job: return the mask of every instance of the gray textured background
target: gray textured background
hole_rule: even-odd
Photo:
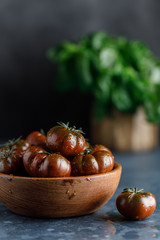
[[[64,0],[13,0],[1,0],[0,3],[0,110],[1,114],[0,121],[0,138],[10,138],[26,134],[33,130],[43,128],[46,130],[58,121],[70,121],[74,124],[81,125],[86,132],[89,124],[89,114],[91,101],[90,97],[75,93],[62,95],[53,91],[53,84],[55,73],[55,67],[45,58],[45,53],[48,48],[63,40],[75,40],[88,33],[98,30],[104,30],[111,34],[125,36],[130,39],[135,39],[140,40],[146,43],[156,55],[160,57],[160,0]],[[77,109],[76,114],[74,109]]]

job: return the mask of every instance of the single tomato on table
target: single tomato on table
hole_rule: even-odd
[[[117,197],[116,201],[116,205],[119,212],[124,216],[131,219],[136,220],[144,219],[148,217],[155,211],[156,205],[156,200],[153,194],[142,189],[138,190],[137,188],[125,188],[121,194]]]
[[[62,123],[57,123],[60,125],[55,126],[48,131],[47,136],[47,148],[55,152],[58,152],[64,156],[74,156],[80,153],[84,150],[86,143],[85,139],[82,134],[83,134],[83,131],[80,129],[76,129],[76,127],[69,127],[69,123],[66,124]]]

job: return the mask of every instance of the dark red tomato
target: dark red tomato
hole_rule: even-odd
[[[64,156],[74,156],[80,153],[84,150],[86,142],[85,139],[81,133],[82,133],[82,130],[76,130],[76,128],[74,127],[69,127],[69,124],[58,123],[60,124],[59,125],[52,128],[48,131],[47,136],[47,147],[55,152],[58,152]]]
[[[37,177],[66,177],[70,176],[71,170],[71,166],[69,161],[61,155],[59,154],[54,153],[52,154],[47,153],[43,148],[36,146],[32,146],[27,149],[23,156],[23,163],[26,170],[30,176]]]
[[[122,215],[126,217],[134,220],[138,220],[146,218],[150,216],[154,211],[156,207],[156,200],[153,194],[149,192],[142,190],[144,189],[139,190],[136,188],[127,188],[117,197],[116,201],[116,205],[118,210]]]
[[[71,160],[72,174],[73,176],[91,175],[93,174],[104,173],[108,172],[112,170],[114,166],[114,159],[113,155],[106,151],[96,151],[98,152],[84,154],[80,154],[74,157],[72,161]]]
[[[92,154],[97,151],[102,151],[100,150],[106,151],[112,154],[110,150],[106,147],[102,145],[98,144],[100,145],[94,145],[92,148]]]
[[[36,146],[40,146],[45,147],[46,145],[46,136],[40,132],[39,131],[35,131],[31,133],[27,136],[26,140],[27,139],[30,144],[31,145]]]
[[[15,141],[13,141],[11,140],[2,147],[0,149],[0,172],[3,173],[10,174],[14,174],[20,171],[21,171],[22,167],[23,167],[23,163],[22,159],[23,155],[26,150],[30,145],[28,141],[27,140],[19,139]]]

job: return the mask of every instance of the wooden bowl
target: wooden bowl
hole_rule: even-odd
[[[114,169],[110,172],[103,174],[99,174],[87,176],[74,177],[56,178],[41,178],[27,177],[15,176],[4,174],[0,174],[0,201],[9,209],[13,212],[18,214],[32,217],[49,218],[71,217],[89,214],[95,211],[109,201],[112,196],[116,190],[120,179],[122,169],[121,164],[115,163]]]

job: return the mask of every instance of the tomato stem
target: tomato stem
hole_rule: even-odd
[[[0,147],[7,146],[12,146],[18,142],[22,137],[21,135],[19,138],[15,139],[15,138],[11,140],[7,140],[9,141],[5,143],[1,145],[0,146]]]
[[[12,150],[8,149],[6,149],[5,152],[1,153],[0,154],[0,159],[2,159],[6,158],[10,155]]]
[[[125,192],[138,193],[144,191],[144,189],[139,189],[139,191],[137,187],[134,188],[125,188],[124,187],[123,192]]]
[[[40,129],[40,133],[44,136],[46,136],[45,131],[42,129]]]
[[[66,124],[62,122],[57,122],[57,124],[71,131],[78,133],[85,134],[82,129],[83,128],[76,129],[76,126],[70,127],[69,126],[69,122],[66,123]]]
[[[85,149],[83,153],[81,154],[91,154],[91,149]]]

